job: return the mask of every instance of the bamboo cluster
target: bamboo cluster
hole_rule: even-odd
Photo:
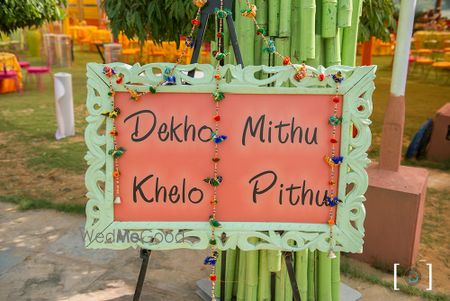
[[[259,25],[267,29],[268,34],[282,55],[289,55],[293,63],[304,63],[316,67],[320,65],[327,67],[333,65],[355,65],[358,28],[363,0],[251,0],[258,8],[256,18]],[[292,301],[293,295],[282,252],[269,250],[255,251],[228,250],[226,254],[226,288],[224,300],[251,301],[271,301],[271,275],[275,275],[275,301]],[[295,273],[302,301],[339,301],[340,269],[340,255],[335,259],[329,259],[327,253],[306,250],[294,253]],[[261,38],[255,34],[255,26],[251,20],[240,15],[240,10],[246,6],[245,1],[236,0],[235,5],[234,18],[240,48],[245,65],[283,65],[279,58],[262,51],[264,46]],[[236,64],[226,28],[225,35],[225,47],[231,54],[225,63]],[[220,272],[218,272],[216,296],[220,298]],[[216,271],[220,271],[220,259]]]
[[[305,63],[314,67],[321,65],[326,67],[334,65],[347,65],[351,66],[355,65],[358,26],[363,0],[252,0],[258,8],[256,18],[259,25],[267,29],[268,35],[274,41],[278,51],[284,55],[289,55],[293,63]],[[245,1],[237,0],[235,4],[234,19],[240,48],[245,65],[282,65],[281,59],[277,57],[271,57],[266,53],[262,51],[264,45],[260,37],[255,34],[255,26],[251,20],[240,15],[240,10],[247,7]],[[225,36],[225,47],[232,51],[228,34]],[[234,56],[230,55],[225,63],[235,64]]]

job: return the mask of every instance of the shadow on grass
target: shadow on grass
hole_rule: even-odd
[[[47,200],[43,199],[37,199],[24,196],[0,196],[0,202],[7,203],[12,203],[17,205],[20,210],[46,209],[50,209],[67,213],[76,214],[85,214],[85,206],[80,204],[57,203],[53,203]]]

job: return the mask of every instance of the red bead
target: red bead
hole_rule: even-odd
[[[210,279],[210,281],[214,282],[218,279],[217,278],[215,274],[211,274],[209,277]]]
[[[213,119],[216,121],[220,121],[221,118],[220,115],[216,114],[218,115],[215,115]]]
[[[215,77],[216,80],[220,80],[221,77],[220,74],[216,74]]]
[[[328,222],[329,225],[333,225],[335,223],[333,219],[329,219]]]
[[[200,21],[196,19],[194,19],[191,21],[192,25],[197,26],[201,25],[200,24]]]
[[[335,143],[337,143],[337,139],[333,138],[332,139],[331,137],[330,142],[334,144]]]
[[[303,79],[304,77],[305,76],[301,73],[296,73],[294,76],[295,80],[299,81]]]
[[[290,57],[289,56],[285,56],[283,59],[283,65],[287,65],[290,64]]]
[[[340,101],[340,100],[339,96],[334,96],[332,100],[334,103],[339,103]]]
[[[335,183],[335,181],[331,180],[329,181],[329,185],[334,185]]]
[[[325,78],[325,76],[322,72],[321,75],[320,73],[318,77],[320,81],[323,81]]]
[[[215,157],[211,159],[213,160],[212,161],[216,163],[220,161],[220,158],[219,157]]]
[[[116,81],[117,85],[118,84],[122,83],[123,77],[118,77]]]
[[[221,32],[218,32],[217,34],[217,38],[221,38],[222,37]]]
[[[364,106],[360,105],[360,107],[359,105],[357,109],[359,110],[357,111],[363,111],[364,110]]]

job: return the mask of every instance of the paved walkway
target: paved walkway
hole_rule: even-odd
[[[0,300],[31,300],[35,301],[48,300],[82,301],[91,300],[131,300],[140,264],[137,250],[114,251],[106,250],[86,250],[82,244],[81,226],[84,222],[84,218],[54,211],[42,210],[21,212],[16,210],[15,205],[0,203]],[[200,264],[208,251],[177,250],[175,251],[153,252],[141,300],[163,301],[174,301],[183,300],[196,301],[200,300],[195,293],[197,280],[207,277],[208,271]],[[364,300],[412,301],[421,299],[408,296],[374,285],[350,279],[343,278],[344,282],[361,292]]]

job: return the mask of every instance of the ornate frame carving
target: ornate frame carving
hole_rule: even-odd
[[[207,248],[211,230],[208,221],[202,222],[113,222],[113,160],[106,150],[112,148],[113,142],[109,135],[105,135],[112,127],[112,121],[103,117],[101,113],[112,109],[107,93],[109,92],[109,80],[102,72],[104,65],[91,63],[87,65],[87,95],[88,124],[85,131],[85,140],[89,150],[85,157],[89,165],[85,179],[88,201],[86,207],[86,232],[91,238],[85,242],[87,248],[97,248],[124,249],[130,247],[162,250],[179,248],[202,249]],[[322,68],[307,67],[308,73],[316,73],[333,74],[340,70],[346,78],[339,86],[338,94],[343,95],[343,118],[340,150],[345,159],[340,168],[339,185],[339,198],[343,200],[337,211],[336,223],[333,227],[333,247],[334,251],[355,252],[362,252],[365,211],[363,203],[365,199],[364,194],[368,186],[368,177],[365,169],[369,162],[366,152],[371,142],[370,121],[376,66],[349,67],[341,66]],[[226,240],[217,240],[219,249],[228,249],[238,247],[244,250],[269,249],[298,251],[304,249],[327,251],[329,247],[329,226],[325,224],[275,223],[237,223],[223,222],[221,228],[216,229],[217,238],[226,233]],[[336,94],[336,83],[329,76],[323,81],[308,77],[299,82],[293,79],[294,70],[288,66],[277,67],[257,66],[249,66],[245,67],[226,65],[221,70],[222,75],[226,75],[227,80],[221,80],[221,91],[225,92],[285,94]],[[210,93],[215,89],[214,67],[209,64],[178,65],[174,72],[177,82],[176,86],[160,86],[157,93],[172,92],[199,92]],[[167,63],[155,63],[142,66],[138,64],[132,66],[121,63],[108,64],[124,75],[124,83],[130,82],[134,89],[145,89],[161,80],[161,71],[174,65]],[[140,240],[109,241],[101,235],[126,230],[130,236],[134,233],[141,237],[154,239]],[[203,77],[190,78],[187,73],[192,70],[203,71]],[[267,79],[259,79],[254,76],[257,71],[267,75]],[[112,83],[115,91],[126,91],[123,87]],[[351,126],[356,127],[358,133],[356,137],[351,136]],[[169,236],[175,237],[173,241],[158,238]],[[94,239],[98,234],[103,239]]]

